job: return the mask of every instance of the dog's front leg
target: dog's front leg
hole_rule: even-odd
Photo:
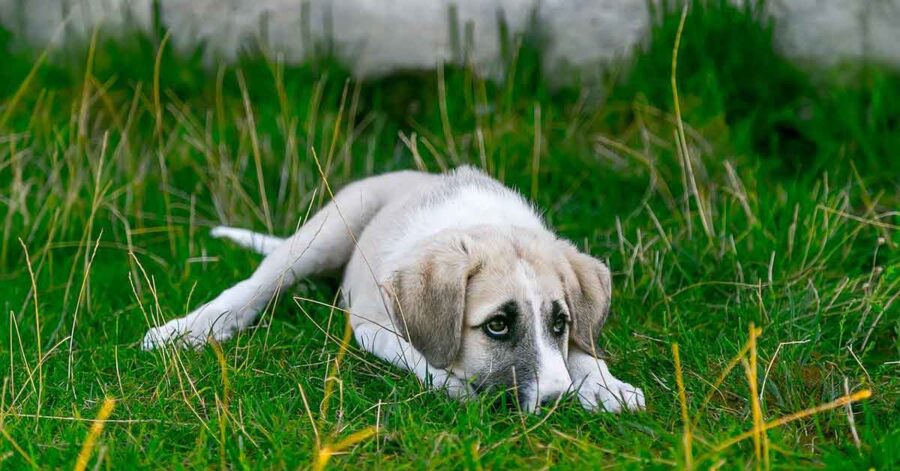
[[[273,296],[273,288],[260,283],[253,279],[247,279],[221,293],[218,297],[183,317],[169,321],[161,326],[150,329],[143,339],[142,347],[146,350],[160,347],[166,343],[173,342],[185,347],[198,347],[204,345],[210,337],[222,342],[252,324],[258,314]]]
[[[463,398],[473,393],[467,383],[446,370],[429,365],[423,355],[419,352],[408,342],[390,330],[370,322],[364,322],[354,326],[354,333],[357,341],[362,348],[397,367],[412,372],[427,386],[446,391],[449,396],[455,398]]]
[[[623,410],[639,410],[645,408],[644,394],[640,389],[617,379],[610,373],[605,361],[587,353],[572,345],[568,355],[567,364],[574,387],[577,392],[579,400],[585,409],[593,411],[601,407],[609,412],[619,412]]]

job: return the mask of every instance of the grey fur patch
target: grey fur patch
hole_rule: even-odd
[[[486,355],[491,358],[491,362],[487,364],[480,370],[475,372],[472,384],[475,390],[479,392],[494,390],[499,388],[512,389],[522,402],[528,386],[536,380],[538,365],[536,338],[534,330],[533,314],[529,308],[522,309],[517,303],[513,303],[516,308],[516,314],[510,326],[511,332],[508,340],[494,340],[488,344]]]

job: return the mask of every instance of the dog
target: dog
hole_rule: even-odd
[[[211,337],[220,342],[247,328],[278,293],[304,277],[344,269],[341,306],[347,309],[356,341],[365,350],[395,366],[412,372],[425,384],[459,398],[500,388],[514,392],[520,408],[531,412],[573,390],[584,409],[614,411],[644,409],[643,391],[614,377],[597,353],[596,341],[609,312],[612,274],[605,263],[581,252],[551,232],[533,206],[520,195],[475,168],[462,167],[444,175],[405,171],[374,176],[348,185],[289,238],[283,239],[230,227],[217,227],[210,233],[266,255],[254,273],[189,314],[148,331],[141,346],[148,350],[174,343],[189,347],[200,347]]]

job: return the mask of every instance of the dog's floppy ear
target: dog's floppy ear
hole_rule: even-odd
[[[474,244],[468,237],[452,235],[437,238],[416,250],[408,263],[395,273],[392,282],[393,314],[396,332],[409,341],[426,359],[431,366],[444,369],[454,361],[459,351],[462,333],[468,280],[478,268],[478,263],[471,252]]]
[[[592,353],[596,351],[595,343],[599,336],[602,327],[608,315],[611,297],[611,276],[610,271],[606,264],[595,258],[580,252],[568,243],[564,243],[564,252],[569,270],[563,269],[562,274],[566,299],[569,309],[572,323],[570,329],[570,338],[579,348],[588,353]]]

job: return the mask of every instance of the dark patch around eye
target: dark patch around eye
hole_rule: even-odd
[[[488,336],[500,340],[508,340],[513,337],[513,334],[516,329],[516,321],[520,314],[517,304],[512,299],[499,307],[497,314],[481,325],[482,328]],[[498,321],[502,322],[506,330],[501,334],[494,332],[496,330],[492,324]]]
[[[565,316],[565,313],[560,302],[558,300],[554,300],[552,303],[551,308],[551,313],[553,317],[560,315]]]
[[[549,314],[545,314],[547,319],[551,324],[557,319],[561,317],[567,322],[570,320],[570,317],[563,307],[563,305],[557,300],[553,300],[550,306]]]
[[[554,300],[551,304],[549,314],[546,319],[548,332],[555,336],[559,336],[563,333],[566,326],[571,321],[569,317],[558,300]]]
[[[519,317],[519,310],[518,306],[515,301],[510,300],[502,305],[500,307],[498,310],[508,317],[510,325]]]
[[[515,340],[520,336],[517,333],[517,320],[520,316],[520,312],[518,306],[514,300],[510,300],[498,307],[496,313],[478,326],[473,326],[472,329],[480,329],[489,337],[496,340],[512,341],[514,345],[519,343]],[[500,327],[502,322],[502,329]]]

